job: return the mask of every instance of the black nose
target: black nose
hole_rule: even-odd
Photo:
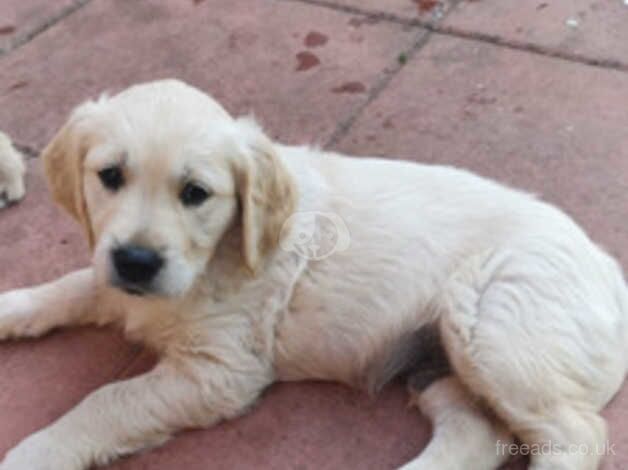
[[[138,246],[128,245],[115,249],[112,253],[113,263],[118,275],[122,281],[134,284],[147,284],[154,278],[163,264],[163,259],[156,251]]]

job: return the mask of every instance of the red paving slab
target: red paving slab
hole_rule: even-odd
[[[0,456],[18,443],[21,439],[47,425],[68,411],[92,390],[109,382],[128,363],[138,350],[124,341],[121,335],[109,329],[81,328],[53,333],[41,339],[33,340],[4,342],[0,344],[0,415],[2,419],[0,426]]]
[[[628,267],[628,228],[625,223],[628,200],[628,135],[624,129],[628,118],[628,81],[625,73],[610,71],[470,41],[434,36],[425,48],[392,81],[389,86],[364,112],[338,146],[341,151],[365,155],[396,156],[423,162],[461,166],[520,188],[525,188],[564,208]],[[605,412],[610,419],[611,436],[616,445],[616,454],[607,458],[605,469],[626,469],[628,463],[628,386],[624,388]]]
[[[21,38],[29,35],[47,23],[75,6],[80,4],[80,0],[57,0],[53,1],[45,0],[3,0],[0,4],[0,52],[8,50]]]
[[[566,53],[585,56],[602,61],[620,62],[628,66],[628,5],[622,0],[590,0],[568,1],[544,0],[462,0],[457,7],[445,20],[444,25],[469,33],[480,33],[484,35],[497,36],[503,40],[531,44]]]
[[[0,456],[25,436],[48,424],[69,409],[93,389],[111,380],[137,354],[137,348],[126,343],[120,334],[107,329],[83,328],[54,333],[38,340],[0,342]],[[15,287],[31,285],[50,280],[88,263],[88,252],[78,228],[71,219],[51,205],[38,160],[31,160],[28,165],[27,196],[22,203],[0,212],[0,293]]]
[[[585,226],[594,238],[622,260],[624,266],[628,268],[628,228],[625,223],[628,200],[628,134],[624,128],[628,118],[628,82],[626,74],[465,40],[436,36],[392,82],[386,91],[368,107],[351,131],[341,142],[339,150],[368,155],[396,156],[425,162],[458,165],[540,195],[545,199],[558,204]]]
[[[52,203],[44,178],[42,168],[37,159],[28,160],[28,169],[26,181],[27,192],[26,197],[21,203],[0,211],[0,292],[13,288],[28,286],[52,280],[68,272],[89,265],[89,250],[78,224]]]
[[[365,24],[358,30],[348,23],[351,16],[328,9],[292,2],[237,0],[230,1],[210,0],[195,2],[191,0],[149,1],[104,0],[90,3],[28,44],[0,59],[0,125],[17,140],[41,148],[74,105],[107,89],[116,90],[137,82],[172,76],[181,78],[213,94],[233,113],[244,113],[253,110],[274,136],[290,142],[323,141],[335,130],[337,123],[357,105],[365,101],[367,93],[380,78],[383,70],[396,64],[399,54],[411,47],[420,33],[416,30],[404,31],[394,24]]]

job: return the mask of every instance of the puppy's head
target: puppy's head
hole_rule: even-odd
[[[183,296],[194,286],[217,250],[221,239],[232,226],[238,226],[242,233],[241,260],[250,270],[255,271],[277,244],[282,224],[292,212],[296,197],[291,179],[277,157],[272,144],[251,119],[232,119],[223,108],[204,93],[180,82],[168,80],[134,86],[113,97],[88,102],[77,108],[43,153],[45,169],[55,199],[84,226],[94,253],[93,262],[98,281],[108,283],[132,294],[148,294],[170,297]]]

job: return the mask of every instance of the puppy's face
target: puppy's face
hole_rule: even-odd
[[[199,91],[179,82],[165,81],[136,86],[112,98],[88,103],[77,109],[70,120],[44,152],[47,173],[57,199],[84,225],[94,249],[93,262],[97,280],[136,295],[183,296],[195,285],[230,227],[239,223],[242,231],[242,261],[255,271],[261,259],[274,245],[280,229],[272,212],[279,212],[284,220],[291,212],[294,201],[294,192],[289,178],[275,155],[271,144],[251,121],[232,119],[218,104]]]

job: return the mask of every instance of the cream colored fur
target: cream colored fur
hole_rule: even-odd
[[[25,193],[24,181],[25,167],[22,156],[13,146],[8,136],[0,131],[0,208],[12,203],[16,202],[23,198]]]
[[[530,196],[455,168],[388,160],[352,158],[305,147],[290,147],[270,142],[250,119],[233,119],[210,97],[178,81],[147,83],[79,107],[42,155],[55,198],[83,225],[94,249],[92,266],[42,286],[9,292],[0,296],[0,338],[38,336],[60,325],[114,323],[161,354],[160,364],[146,374],[97,389],[65,416],[18,444],[0,464],[0,470],[79,470],[163,443],[180,429],[209,426],[245,412],[272,382],[311,379],[333,380],[365,387],[390,373],[377,364],[408,360],[395,357],[400,342],[425,325],[437,324],[455,375],[437,381],[412,399],[434,423],[434,437],[426,451],[406,467],[412,469],[494,469],[508,458],[499,452],[498,442],[511,443],[514,435],[530,446],[552,443],[558,451],[532,457],[533,470],[595,470],[602,459],[597,453],[607,438],[605,423],[598,413],[623,383],[628,357],[628,290],[618,264],[597,247],[571,219],[557,209]],[[129,242],[162,249],[166,260],[149,296],[131,296],[111,286],[111,248]],[[309,241],[317,215],[329,225],[343,246],[322,257],[306,256],[296,248],[303,232]],[[213,196],[199,207],[184,207],[178,199],[179,189],[189,179],[212,189]],[[114,194],[102,186],[97,172],[114,164],[124,168],[125,185]],[[587,445],[588,455],[573,449]]]

